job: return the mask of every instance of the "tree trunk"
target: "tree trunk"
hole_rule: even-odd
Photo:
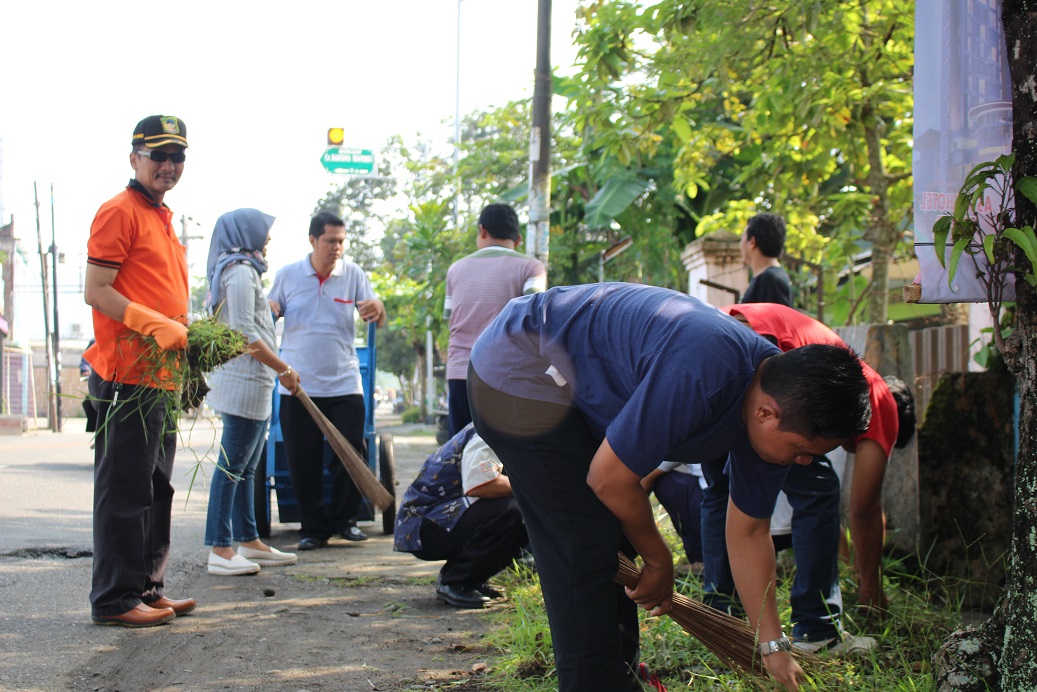
[[[872,324],[885,324],[888,316],[889,265],[897,243],[897,233],[890,218],[889,201],[889,182],[884,165],[881,126],[870,104],[865,103],[862,109],[862,119],[865,124],[865,136],[869,162],[868,185],[872,198],[872,213],[865,237],[872,241],[872,276],[867,303],[866,320]]]
[[[1015,377],[1020,402],[1019,443],[1016,470],[1011,549],[1008,557],[1006,586],[997,613],[980,632],[957,633],[945,643],[938,656],[937,689],[974,689],[970,685],[987,684],[993,689],[1016,690],[1033,689],[1037,674],[1037,657],[1033,657],[1033,646],[1037,638],[1037,292],[1020,279],[1017,283],[1017,311],[1015,329],[1003,352],[1006,364]],[[1037,52],[1037,4],[1034,0],[1003,0],[1002,14],[1012,86],[1015,166],[1014,179],[1037,175]],[[961,664],[970,656],[976,661],[978,650],[985,661],[997,661],[1000,676],[993,674],[979,681],[976,675],[949,675],[938,669],[941,657]],[[1037,210],[1025,197],[1019,194],[1016,198],[1016,226],[1035,225]],[[1025,258],[1018,258],[1022,267],[1029,265]],[[959,665],[959,673],[970,673]]]
[[[1037,489],[1037,294],[1026,282],[1019,280],[1017,284],[1017,315],[1012,348],[1006,348],[1006,363],[1015,375],[1020,402],[1019,438],[1012,543],[1002,609],[1005,619],[1004,651],[1001,660],[1002,688],[1009,690],[1032,689],[1037,679],[1037,658],[1032,654],[1037,637]],[[1012,84],[1015,166],[1015,180],[1037,174],[1037,68],[1037,3],[1032,0],[1004,0],[1002,10]],[[1016,221],[1018,226],[1037,225],[1037,214],[1032,203],[1020,194],[1016,196]]]
[[[969,690],[976,689],[1033,690],[1037,679],[1037,658],[1032,654],[1037,637],[1037,294],[1030,285],[1018,279],[1015,330],[1002,351],[1006,364],[1015,377],[1020,402],[1019,425],[1019,444],[1016,469],[1012,535],[1004,593],[996,613],[981,629],[956,633],[944,643],[936,658],[935,682],[938,690]],[[1002,21],[1005,32],[1012,88],[1014,177],[1037,176],[1037,6],[1037,0],[1002,0]],[[1022,195],[1016,195],[1016,226],[1037,225],[1037,208]],[[1025,257],[1017,256],[1018,263],[1024,267],[1030,266]],[[997,671],[990,670],[996,662]]]

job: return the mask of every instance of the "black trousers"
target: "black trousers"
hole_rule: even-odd
[[[332,455],[328,463],[332,484],[330,502],[325,507],[323,478],[325,462],[323,434],[302,403],[292,395],[281,395],[279,418],[289,472],[300,515],[302,537],[325,539],[345,531],[354,520],[360,509],[363,497],[336,456]],[[333,397],[311,397],[314,403],[362,457],[366,459],[366,445],[364,439],[365,408],[362,394]]]
[[[97,410],[92,399],[88,397],[83,400],[82,405],[86,419],[85,432],[95,432],[97,428]]]
[[[447,381],[448,391],[448,403],[449,433],[451,438],[457,434],[472,421],[467,390],[467,381],[462,379],[451,379]]]
[[[120,615],[142,602],[149,603],[163,596],[164,576],[169,555],[172,500],[174,492],[171,477],[177,441],[175,426],[168,413],[163,392],[152,388],[108,382],[95,373],[90,376],[88,387],[98,416],[95,449],[94,515],[93,532],[94,546],[91,600],[93,616]]]
[[[448,531],[431,521],[423,520],[420,531],[422,549],[413,553],[418,558],[429,561],[447,560],[440,572],[440,579],[443,584],[479,585],[512,563],[528,540],[518,504],[513,497],[479,499],[466,509],[452,530]]]
[[[582,415],[574,408],[514,397],[492,389],[470,367],[467,381],[475,429],[498,455],[508,474],[526,525],[540,579],[552,635],[559,686],[561,692],[605,692],[641,689],[633,675],[638,657],[638,623],[636,606],[612,580],[618,568],[617,553],[628,548],[619,521],[587,486],[586,478],[591,461],[602,441],[588,427]]]

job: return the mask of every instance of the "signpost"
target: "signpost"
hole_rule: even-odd
[[[371,175],[374,170],[375,156],[372,150],[348,148],[336,146],[328,146],[321,159],[322,166],[330,173],[357,175]]]

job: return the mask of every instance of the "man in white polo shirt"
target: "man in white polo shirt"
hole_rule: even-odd
[[[305,258],[278,271],[269,298],[285,321],[281,344],[281,358],[299,373],[303,386],[315,404],[364,458],[365,454],[364,429],[365,410],[362,385],[355,345],[355,315],[383,327],[387,318],[384,306],[375,294],[365,273],[357,264],[343,258],[346,234],[344,222],[331,212],[320,212],[310,220],[309,241],[314,250]],[[323,478],[324,462],[323,435],[302,404],[280,385],[281,396],[279,417],[290,474],[301,518],[299,551],[323,548],[332,535],[355,541],[368,538],[354,523],[363,497],[339,462],[331,464],[332,492],[329,506],[323,503]]]

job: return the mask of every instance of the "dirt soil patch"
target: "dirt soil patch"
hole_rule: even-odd
[[[297,566],[264,568],[261,574],[248,577],[219,577],[208,575],[200,564],[190,566],[191,583],[182,590],[199,600],[198,610],[164,627],[124,632],[109,645],[101,647],[84,668],[67,674],[67,689],[85,692],[144,690],[392,690],[439,689],[447,683],[476,682],[490,652],[479,647],[479,638],[490,626],[484,612],[454,609],[433,600],[435,566],[391,551],[391,538],[373,534],[367,542],[333,541],[323,550],[303,553]],[[289,546],[295,533],[274,535],[273,544]],[[476,684],[461,689],[482,689]]]
[[[493,627],[486,611],[459,610],[434,601],[434,584],[441,563],[428,563],[392,550],[392,536],[383,534],[381,517],[359,525],[371,538],[357,543],[334,538],[325,549],[300,553],[297,565],[265,568],[257,576],[227,577],[208,575],[204,563],[209,550],[203,544],[207,489],[196,479],[190,489],[178,487],[178,510],[174,512],[173,552],[167,575],[167,596],[196,598],[198,610],[164,626],[139,630],[90,625],[87,596],[91,560],[88,539],[78,552],[62,548],[59,555],[34,555],[13,550],[0,557],[0,608],[0,643],[5,661],[0,667],[0,690],[72,690],[78,692],[116,692],[190,690],[349,691],[443,689],[476,691],[493,652],[479,646],[481,637]],[[379,432],[395,432],[399,497],[435,444],[433,428],[379,426]],[[177,467],[184,474],[194,459],[211,451],[214,434],[198,432],[178,454]],[[298,524],[279,524],[275,516],[270,544],[287,551],[296,549]],[[83,508],[89,508],[90,470],[86,462],[74,467],[83,489]],[[75,438],[69,451],[87,457],[87,437]]]

